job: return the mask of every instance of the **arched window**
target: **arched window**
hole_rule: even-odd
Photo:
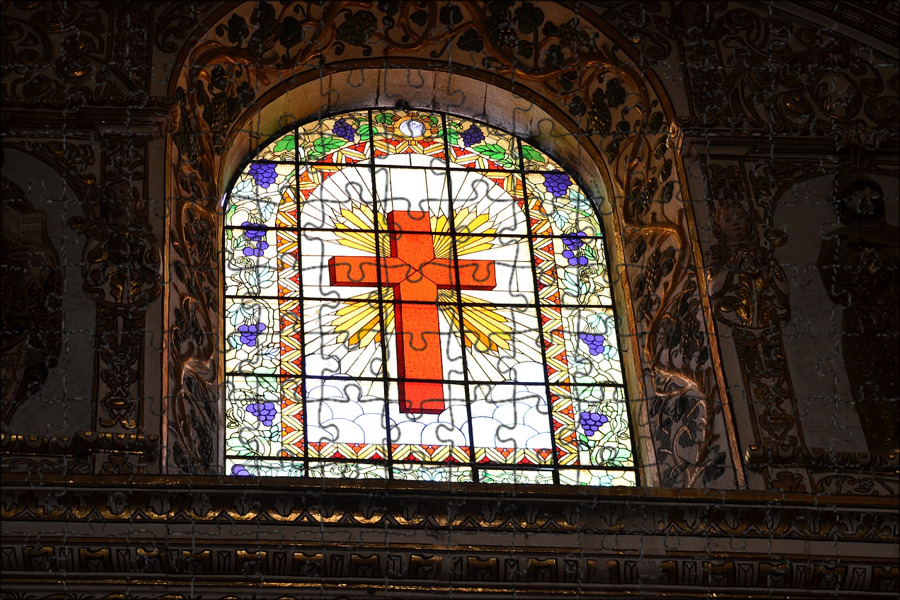
[[[226,470],[233,475],[381,478],[439,481],[635,485],[637,480],[603,234],[594,204],[550,157],[514,136],[472,119],[442,113],[378,108],[334,115],[290,128],[265,145],[239,174],[227,198],[224,229]]]

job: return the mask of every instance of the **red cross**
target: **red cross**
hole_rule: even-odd
[[[429,213],[417,211],[391,211],[387,216],[391,255],[381,258],[380,274],[373,257],[336,256],[329,259],[330,284],[336,286],[389,286],[394,289],[394,314],[397,343],[400,410],[405,413],[422,414],[440,414],[445,408],[442,384],[438,381],[443,379],[441,344],[437,301],[439,289],[455,289],[459,272],[459,289],[490,290],[496,286],[494,261],[441,259],[435,257]]]

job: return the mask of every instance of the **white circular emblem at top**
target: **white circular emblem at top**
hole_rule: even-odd
[[[419,137],[425,134],[426,129],[425,125],[420,120],[410,119],[400,123],[398,128],[401,134],[408,137]]]

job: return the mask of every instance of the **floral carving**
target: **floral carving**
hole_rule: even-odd
[[[151,9],[147,4],[102,4],[98,6],[75,2],[56,4],[22,2],[8,10],[4,7],[4,38],[2,43],[4,102],[29,105],[40,104],[73,108],[85,105],[115,105],[146,104],[146,94],[149,84],[149,47],[148,30],[139,25],[150,21]]]
[[[211,135],[195,133],[203,130],[196,112],[189,111],[181,93],[182,102],[172,109],[170,124],[171,139],[180,159],[173,166],[176,191],[179,197],[206,199],[206,207],[201,202],[183,201],[169,223],[171,240],[173,279],[177,282],[173,296],[170,331],[171,349],[167,356],[169,371],[177,375],[177,381],[170,383],[169,408],[165,425],[169,432],[168,459],[172,467],[187,473],[208,473],[214,471],[216,458],[215,433],[219,425],[215,373],[215,324],[217,317],[216,305],[218,278],[214,246],[215,214],[209,207],[215,203],[210,186],[214,149]]]
[[[367,56],[372,53],[372,47],[367,44],[377,28],[377,19],[372,12],[364,10],[354,12],[348,9],[343,11],[344,21],[336,28],[335,33],[339,42],[335,48],[335,53],[339,55],[343,53],[343,43],[363,48],[363,54]]]
[[[710,5],[704,26],[687,30],[684,44],[694,115],[683,120],[685,127],[715,127],[765,129],[777,134],[836,136],[839,146],[875,143],[874,131],[890,127],[900,114],[900,105],[897,101],[898,77],[886,79],[876,65],[881,58],[867,57],[856,51],[856,44],[836,33],[816,27],[797,26],[793,20],[776,12],[765,16],[743,7],[724,10]],[[705,67],[715,64],[715,69]]]

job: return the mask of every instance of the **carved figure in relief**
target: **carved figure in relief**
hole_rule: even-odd
[[[40,390],[46,381],[50,370],[57,365],[61,349],[62,307],[62,272],[58,255],[46,229],[46,213],[33,207],[21,189],[4,178],[3,183],[2,217],[2,279],[5,291],[2,295],[2,367],[2,420],[4,425],[8,425],[16,410],[27,398]]]
[[[824,286],[832,301],[842,306],[842,352],[854,402],[871,452],[889,452],[898,450],[898,405],[900,401],[900,385],[898,381],[900,332],[900,244],[897,227],[887,223],[882,189],[876,182],[856,176],[839,190],[836,206],[842,226],[824,237],[817,264]]]
[[[714,231],[719,241],[711,248],[710,265],[710,293],[717,319],[732,325],[755,329],[770,327],[789,320],[788,284],[783,271],[775,262],[771,251],[757,242],[752,218],[747,209],[736,201],[720,205],[715,216]]]
[[[712,228],[719,242],[711,248],[709,275],[710,298],[716,319],[731,326],[745,379],[754,396],[754,409],[761,429],[759,442],[768,451],[790,456],[801,450],[805,445],[793,405],[786,370],[786,360],[782,336],[782,325],[790,319],[788,282],[771,249],[760,244],[752,213],[738,201],[719,203]]]
[[[140,397],[140,367],[143,344],[143,322],[149,303],[160,294],[161,287],[159,276],[160,253],[148,221],[146,200],[141,197],[128,181],[120,180],[111,183],[94,197],[88,207],[86,218],[76,217],[69,224],[88,238],[84,247],[83,288],[97,303],[96,319],[98,330],[96,342],[99,349],[99,376],[103,389],[97,421],[101,427],[122,427],[129,429],[136,427]]]
[[[112,303],[120,307],[129,305],[144,306],[149,298],[155,297],[159,291],[158,272],[159,254],[155,239],[147,230],[146,203],[127,182],[119,181],[109,185],[99,199],[99,219],[86,227],[75,225],[81,230],[91,229],[85,255],[90,270],[86,278],[87,291],[105,300],[105,287],[112,298]]]

